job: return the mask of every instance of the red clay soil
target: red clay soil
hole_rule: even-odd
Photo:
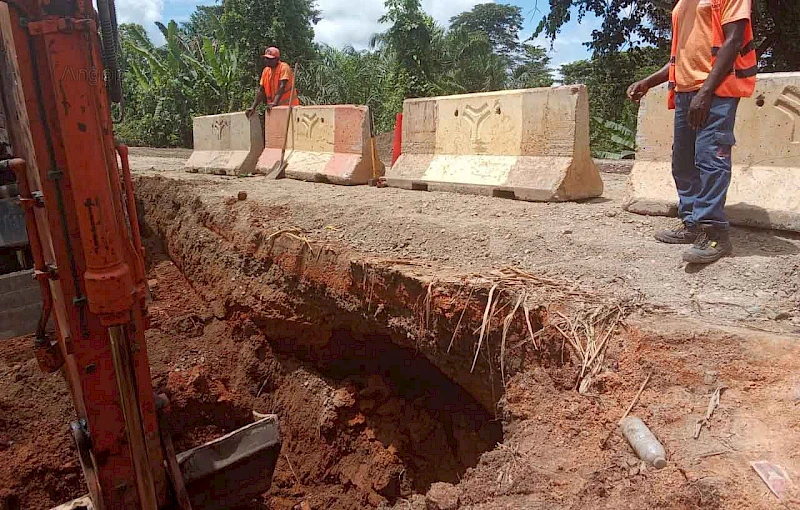
[[[288,510],[305,501],[312,509],[425,508],[424,494],[434,481],[450,482],[463,507],[474,510],[548,508],[772,509],[793,507],[777,502],[748,465],[762,458],[784,466],[792,474],[800,473],[800,419],[797,414],[800,350],[797,340],[752,330],[713,330],[695,322],[646,315],[611,337],[601,372],[587,395],[574,390],[580,363],[551,326],[545,327],[541,349],[512,358],[504,395],[497,395],[499,422],[479,404],[480,390],[457,387],[442,372],[471,370],[463,359],[441,352],[437,362],[452,364],[441,372],[413,348],[402,348],[382,331],[336,328],[317,338],[313,335],[341,315],[367,308],[364,324],[376,325],[375,318],[407,328],[409,319],[387,305],[382,312],[371,305],[386,296],[419,303],[446,346],[468,298],[442,282],[430,286],[425,307],[425,285],[408,286],[408,274],[428,271],[419,265],[379,281],[367,304],[351,279],[314,266],[336,258],[336,246],[319,252],[315,264],[304,258],[269,259],[272,250],[255,251],[243,238],[273,233],[266,207],[251,218],[243,207],[239,219],[224,202],[205,205],[186,190],[160,205],[150,201],[148,217],[171,236],[169,247],[177,267],[154,241],[148,243],[153,326],[147,337],[155,388],[172,399],[171,422],[178,450],[188,449],[252,421],[252,410],[280,416],[283,447],[271,491],[250,509]],[[85,492],[67,426],[74,415],[61,377],[40,374],[25,338],[0,344],[0,500],[7,509],[47,509]],[[615,427],[647,375],[652,376],[633,412],[647,423],[667,448],[669,466],[658,472],[640,464]],[[705,414],[711,393],[725,385],[720,405],[697,441],[693,437],[696,421]],[[472,330],[484,306],[475,297],[465,320]],[[339,291],[355,293],[337,309],[326,298]],[[507,344],[521,345],[525,331],[512,330]],[[151,196],[165,196],[164,183],[149,183]],[[500,348],[498,325],[485,347]],[[409,345],[430,349],[409,331]],[[290,271],[303,271],[307,278],[298,285]],[[382,287],[392,276],[404,285]],[[470,353],[474,333],[463,345]],[[322,295],[313,285],[323,280]]]
[[[9,510],[51,508],[53,502],[62,502],[80,495],[83,483],[69,430],[69,424],[74,415],[66,384],[60,376],[49,376],[42,374],[33,356],[31,337],[0,342],[0,508]]]
[[[170,424],[178,451],[189,449],[253,421],[252,410],[280,415],[283,448],[271,491],[262,501],[254,501],[250,508],[288,510],[305,500],[314,508],[355,509],[374,507],[417,492],[424,493],[431,484],[442,479],[456,484],[467,468],[477,464],[480,454],[502,440],[502,430],[474,400],[421,358],[375,339],[370,352],[359,361],[341,361],[344,355],[358,356],[366,345],[341,331],[324,359],[302,360],[278,353],[244,314],[219,320],[169,259],[151,242],[150,283],[153,301],[150,306],[153,327],[147,336],[155,388],[168,394],[171,401]],[[42,376],[31,353],[29,338],[0,344],[0,407],[3,411],[0,439],[6,462],[0,465],[1,498],[7,509],[46,509],[85,493],[68,428],[74,414],[61,376]],[[416,369],[421,380],[433,379],[440,392],[430,391],[430,384],[407,384],[401,376],[413,375]]]
[[[795,339],[753,329],[727,328],[644,311],[610,337],[604,361],[593,386],[584,396],[574,389],[581,362],[551,325],[545,324],[541,349],[519,354],[517,348],[527,342],[517,329],[509,333],[505,391],[497,404],[505,427],[503,444],[483,455],[477,467],[466,470],[456,488],[465,509],[525,508],[782,508],[750,467],[750,461],[766,459],[797,473],[800,466],[800,423],[796,411],[800,346]],[[472,356],[466,362],[456,351],[473,353],[481,310],[486,306],[486,294],[475,295],[451,354],[447,348],[470,290],[431,265],[410,263],[399,270],[399,262],[361,256],[336,243],[308,234],[293,240],[279,234],[287,223],[269,212],[274,205],[253,195],[244,203],[172,179],[141,178],[136,186],[147,208],[147,221],[167,239],[170,253],[207,301],[222,298],[231,314],[246,313],[275,336],[290,327],[309,335],[345,318],[361,317],[361,323],[393,326],[393,343],[424,352],[437,366],[483,402],[485,394],[469,376]],[[668,449],[669,465],[660,472],[641,466],[615,426],[647,375],[652,377],[633,412],[647,423]],[[720,405],[696,441],[693,437],[697,420],[705,416],[710,397],[719,386],[725,386]],[[498,311],[491,334],[483,346],[496,355],[501,349],[502,312]],[[397,509],[424,508],[419,496],[396,502]],[[477,367],[486,367],[484,389],[492,386],[488,381],[492,365],[480,358]],[[291,334],[295,344],[310,344],[308,339]],[[275,322],[276,309],[284,322]]]

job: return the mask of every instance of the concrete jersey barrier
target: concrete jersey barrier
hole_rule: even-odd
[[[735,224],[758,227],[800,231],[800,73],[760,74],[756,90],[752,98],[744,99],[740,102],[735,130],[736,142],[733,152],[732,182],[729,191],[726,210],[731,222]],[[671,171],[674,113],[666,108],[666,88],[651,90],[643,102],[640,111],[637,138],[638,149],[636,162],[632,171],[624,206],[626,210],[636,213],[654,215],[676,215],[678,197]]]
[[[193,121],[194,151],[187,162],[186,167],[188,171],[221,175],[247,175],[255,172],[257,160],[263,149],[263,141],[260,121],[257,115],[248,118],[244,112],[195,117]]]
[[[387,183],[391,186],[409,189],[455,191],[498,196],[530,201],[565,201],[601,196],[603,184],[598,170],[591,157],[589,143],[589,117],[588,94],[585,86],[567,86],[407,100],[404,105],[402,156],[387,173]]]
[[[368,106],[331,105],[327,106],[303,106],[294,108],[292,122],[289,126],[288,142],[286,152],[286,176],[294,179],[345,185],[365,185],[373,177]],[[280,160],[286,134],[288,108],[280,107],[272,110],[266,117],[265,149],[258,161],[257,168],[259,173],[268,173]],[[376,156],[378,176],[384,176],[384,166]]]
[[[0,341],[16,337],[30,334],[35,332],[40,318],[42,305],[39,285],[34,278],[31,271],[23,271],[15,273],[0,275]]]

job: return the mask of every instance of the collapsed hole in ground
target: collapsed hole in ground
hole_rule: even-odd
[[[328,296],[305,293],[288,299],[298,309],[280,313],[281,306],[253,309],[234,301],[227,303],[225,313],[214,315],[209,312],[194,313],[197,332],[184,340],[199,352],[185,356],[186,347],[175,346],[174,334],[186,335],[185,328],[175,329],[175,322],[165,318],[156,336],[161,336],[162,363],[167,364],[156,386],[167,393],[173,406],[170,418],[177,450],[185,450],[214,439],[253,421],[252,410],[279,415],[283,448],[270,491],[259,504],[275,509],[288,510],[305,498],[313,508],[350,509],[373,508],[426,492],[438,481],[458,484],[468,469],[477,466],[482,455],[503,441],[503,423],[466,390],[445,375],[435,364],[460,362],[443,358],[432,362],[416,350],[398,345],[402,341],[388,335],[380,324],[340,308]],[[188,303],[177,285],[168,285],[161,275],[156,294],[168,311],[174,299],[180,306]],[[334,329],[320,317],[335,317]],[[486,379],[486,393],[491,393],[491,380]],[[213,290],[203,300],[215,297]]]
[[[271,342],[274,348],[284,356],[292,357],[327,380],[347,404],[337,407],[336,414],[323,421],[321,433],[332,437],[355,423],[401,462],[403,468],[396,481],[383,489],[380,494],[390,500],[413,493],[424,493],[436,482],[458,483],[468,469],[477,465],[481,455],[503,441],[503,424],[465,390],[446,376],[424,356],[394,344],[388,336],[377,334],[359,334],[347,329],[335,329],[325,345],[301,348],[289,338]]]

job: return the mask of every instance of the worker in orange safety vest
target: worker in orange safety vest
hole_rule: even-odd
[[[729,234],[730,226],[724,210],[731,177],[735,119],[740,99],[752,96],[755,88],[757,69],[757,58],[751,19],[752,0],[678,0],[672,13],[672,49],[670,62],[656,73],[630,86],[627,96],[637,104],[651,88],[669,81],[669,108],[675,109],[675,120],[672,169],[679,197],[678,209],[681,222],[677,229],[658,232],[655,236],[658,241],[671,244],[694,244],[683,256],[684,262],[702,264],[714,262],[733,252]]]
[[[294,74],[289,64],[280,60],[280,50],[275,47],[268,47],[265,52],[263,58],[265,64],[253,104],[246,112],[248,117],[252,116],[258,106],[262,103],[266,103],[267,112],[274,107],[292,104],[296,107],[299,103],[295,86],[295,79]]]

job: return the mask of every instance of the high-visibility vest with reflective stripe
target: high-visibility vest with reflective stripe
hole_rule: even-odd
[[[720,97],[751,97],[755,90],[758,67],[752,20],[748,20],[744,37],[744,43],[736,58],[733,69],[716,90],[715,94]],[[725,41],[725,37],[722,22],[722,12],[724,0],[711,0],[712,12],[712,66],[716,61],[717,53]],[[670,109],[675,109],[676,82],[677,34],[679,29],[676,19],[673,24],[673,36],[669,75],[669,94],[668,103]]]

